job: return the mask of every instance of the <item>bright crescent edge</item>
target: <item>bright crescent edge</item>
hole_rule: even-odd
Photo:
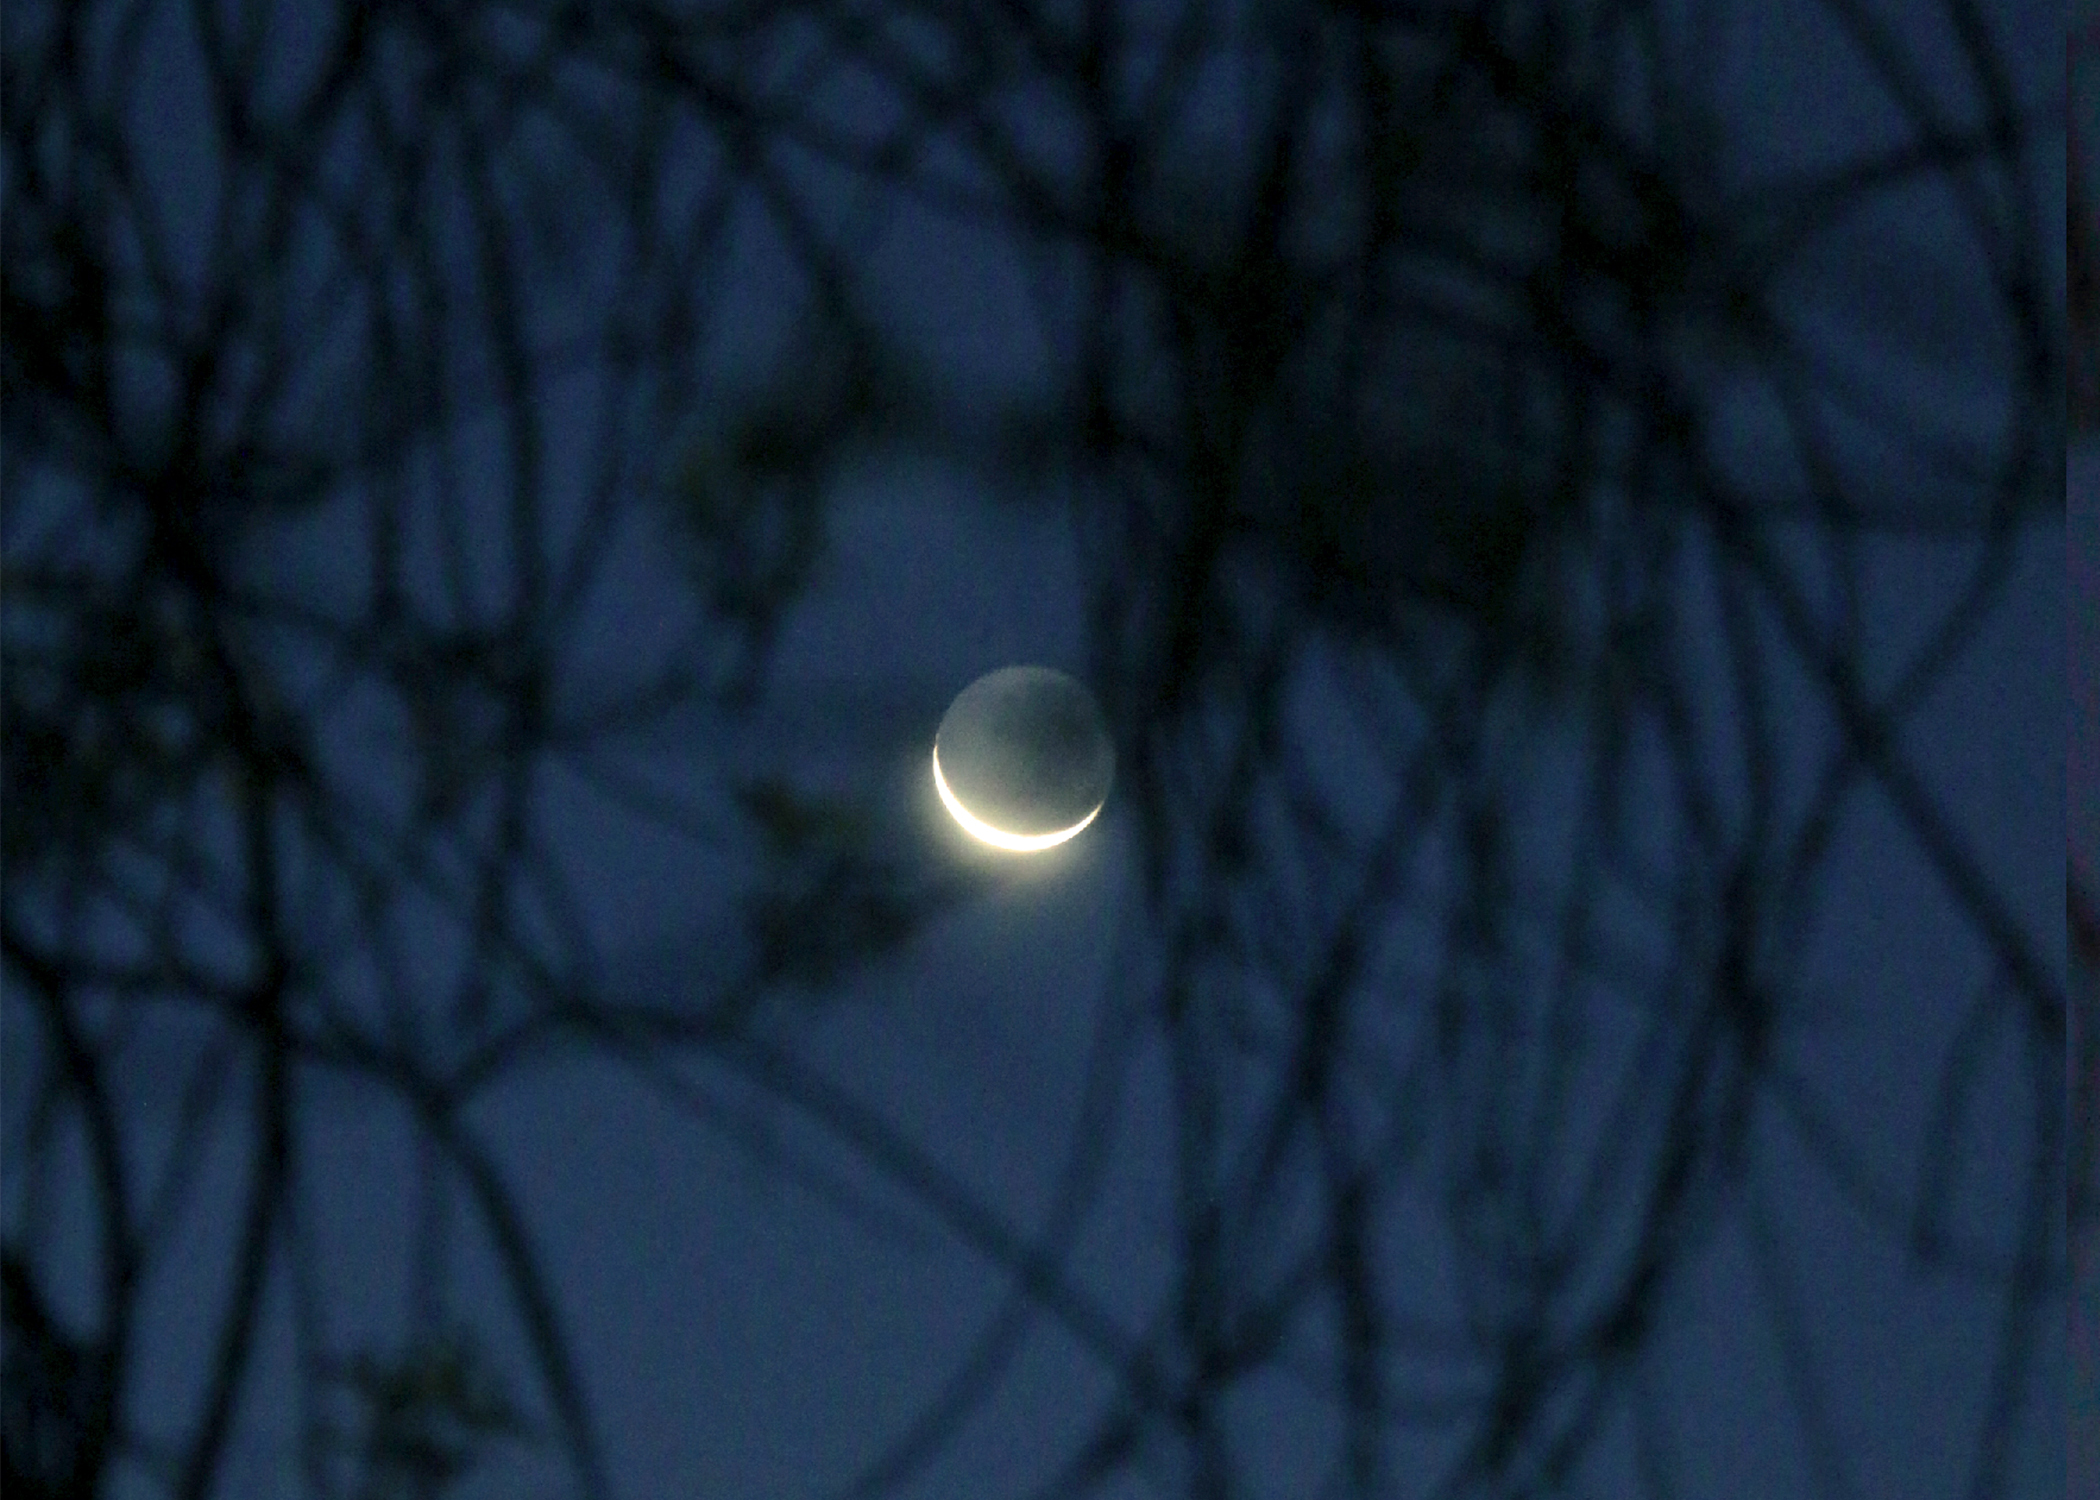
[[[1024,853],[1040,852],[1070,839],[1085,829],[1098,815],[1103,804],[1099,804],[1081,820],[1067,829],[1041,835],[1022,835],[1005,832],[986,823],[968,811],[947,784],[941,770],[936,745],[932,757],[933,779],[940,798],[952,816],[963,829],[983,842],[1011,852]]]

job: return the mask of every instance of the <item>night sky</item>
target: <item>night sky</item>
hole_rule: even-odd
[[[1081,838],[1027,865],[988,861],[943,819],[926,776],[933,729],[954,693],[991,668],[1028,661],[1091,675],[1084,499],[1052,480],[998,494],[953,460],[887,457],[853,467],[828,491],[829,537],[746,716],[683,710],[626,736],[587,767],[554,764],[533,797],[542,851],[561,866],[608,997],[697,1014],[750,953],[736,901],[757,837],[728,814],[725,776],[772,776],[863,797],[882,845],[911,870],[972,877],[968,895],[907,945],[832,983],[783,990],[758,1010],[757,1035],[801,1072],[767,1081],[761,1051],[683,1065],[652,1083],[604,1063],[523,1066],[467,1113],[518,1198],[574,1347],[615,1495],[832,1496],[938,1393],[1014,1295],[986,1224],[1025,1240],[1040,1229],[1083,1142],[1102,1148],[1064,1273],[1130,1339],[1155,1320],[1175,1274],[1172,1070],[1146,1012],[1161,959],[1146,913],[1139,820],[1123,786]],[[1725,1500],[1808,1496],[1833,1453],[1843,1496],[1966,1496],[2005,1303],[1955,1276],[1923,1272],[1771,1115],[1753,1133],[1761,1187],[1691,1259],[1634,1383],[1662,1418],[1680,1495]],[[2068,775],[2072,848],[2100,862],[2093,725],[2096,469],[2089,451],[2071,464],[2071,713],[2065,742],[2065,532],[2049,509],[2025,517],[1993,606],[1897,741],[2062,994],[2066,964],[2056,875]],[[1987,972],[1981,948],[1887,799],[1862,795],[1838,826],[1818,919],[1784,963],[1812,1012],[1787,1038],[1789,1068],[1865,1175],[1910,1198],[1948,1047]],[[397,1096],[318,1068],[302,1081],[304,1174],[330,1341],[390,1347],[444,1304],[478,1330],[538,1421],[548,1412],[500,1259],[457,1187],[436,1207],[417,1191],[422,1151]],[[2003,351],[1970,337],[1982,263],[1941,194],[1901,194],[1806,261],[1789,295],[1821,358],[1952,442],[1991,440],[2006,411]],[[1081,288],[929,208],[835,195],[872,305],[964,414],[1044,389],[1046,358],[1066,345]],[[1712,74],[1742,178],[1809,170],[1903,137],[1904,115],[1864,86],[1820,9],[1752,7],[1730,21]],[[1118,1390],[1069,1321],[1037,1311],[988,1401],[896,1493],[931,1500],[1033,1495],[1072,1457]],[[190,1208],[150,1281],[130,1404],[145,1427],[173,1442],[195,1421],[249,1164],[233,1128],[202,1160]],[[627,508],[567,654],[575,681],[618,679],[677,637],[692,614],[645,506]],[[1981,1061],[1950,1198],[1950,1238],[2009,1253],[2025,1190],[2030,1085],[2010,1029]],[[1333,1445],[1318,1332],[1239,1388],[1235,1456],[1249,1494],[1314,1495]],[[1885,691],[1967,585],[1976,547],[1929,536],[1869,542],[1862,654],[1869,690]],[[224,1477],[229,1496],[295,1493],[298,1441],[295,1287],[273,1279]],[[253,574],[314,611],[356,612],[368,561],[363,495],[274,530]],[[792,329],[792,253],[749,205],[721,278],[720,365],[757,370]],[[212,151],[180,25],[151,44],[157,171],[198,189],[175,206],[173,240],[208,235]],[[2066,1331],[2051,1302],[2038,1320],[2004,1496],[2064,1494]],[[1448,1318],[1459,1300],[1459,1253],[1429,1192],[1396,1194],[1377,1252],[1409,1317]],[[1747,373],[1713,368],[1723,466],[1752,494],[1797,490],[1780,410]],[[374,694],[331,698],[323,735],[332,769],[383,807],[411,796],[398,716]],[[141,1174],[166,1149],[200,1033],[171,1022],[125,1049],[112,1076],[137,1124]],[[1309,670],[1290,722],[1329,789],[1375,782],[1351,676]],[[543,414],[550,504],[581,520],[605,387],[589,370],[550,384]],[[1772,705],[1786,732],[1780,795],[1798,807],[1837,736],[1822,690],[1773,638]],[[1545,734],[1532,752],[1521,885],[1565,864],[1578,792],[1570,746]],[[1832,447],[1878,501],[1926,506],[1968,492],[1946,465],[1837,422]],[[909,1193],[840,1137],[849,1110],[864,1111],[990,1213],[982,1224]],[[1989,11],[2021,98],[2040,103],[2056,88],[2057,13],[2026,3]],[[472,965],[456,923],[412,905],[402,948],[435,1019]],[[95,1287],[77,1183],[41,1262],[56,1306],[89,1323]],[[570,1493],[558,1446],[503,1451],[459,1492],[488,1497]],[[1631,1423],[1613,1420],[1570,1494],[1645,1494]],[[1709,557],[1683,558],[1690,656],[1727,677]],[[1393,1494],[1431,1494],[1452,1446],[1433,1418],[1395,1440]],[[68,523],[77,499],[52,486],[9,497],[9,561]],[[7,1130],[46,1054],[8,972]],[[462,417],[468,509],[498,514],[501,435]],[[1433,930],[1401,913],[1383,963],[1395,994],[1433,974]],[[1804,1431],[1775,1298],[1806,1336],[1830,1431]],[[1943,20],[1906,19],[1929,85],[1964,99]],[[1181,1493],[1185,1475],[1165,1445],[1095,1493]],[[409,572],[444,587],[435,505],[409,506]],[[289,637],[270,659],[289,692],[322,698],[327,662]],[[702,837],[671,831],[612,792],[637,788],[702,810]],[[1599,1055],[1632,1066],[1641,1021],[1634,1007],[1594,1014]],[[1600,1152],[1617,1072],[1576,1080]],[[1808,547],[1779,544],[1820,606],[1830,592]],[[346,990],[369,998],[372,955],[345,954]],[[1704,720],[1723,738],[1741,727],[1718,685]],[[2062,143],[2039,153],[2042,182],[2061,181]],[[10,1238],[24,1222],[19,1180],[5,1194]],[[135,1467],[115,1494],[163,1494]],[[1203,106],[1232,121],[1229,83]]]

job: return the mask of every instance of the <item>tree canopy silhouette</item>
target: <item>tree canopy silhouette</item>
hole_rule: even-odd
[[[1722,23],[1644,3],[1230,5],[356,0],[296,14],[255,0],[21,0],[0,36],[4,576],[5,1464],[10,1494],[222,1493],[266,1323],[287,1319],[298,1355],[303,1480],[316,1495],[442,1494],[499,1443],[543,1443],[593,1497],[614,1487],[563,1291],[473,1104],[522,1067],[608,1061],[749,1144],[678,1072],[697,1060],[759,1087],[1006,1275],[1012,1298],[954,1377],[840,1493],[901,1493],[994,1391],[1030,1322],[1054,1322],[1113,1377],[1113,1398],[1037,1493],[1079,1494],[1145,1475],[1196,1498],[1251,1492],[1235,1393],[1263,1369],[1303,1382],[1333,1417],[1328,1467],[1291,1493],[1468,1497],[1575,1492],[1621,1426],[1648,1494],[1681,1493],[1653,1362],[1685,1271],[1728,1223],[1747,1235],[1812,1491],[1872,1492],[1839,1435],[1766,1159],[1781,1131],[1937,1296],[1993,1299],[2000,1331],[1949,1495],[2009,1494],[2067,1264],[2066,972],[1919,759],[1911,728],[2003,612],[2021,550],[2061,520],[2066,303],[2041,174],[2065,101],[2032,96],[2034,41],[1970,0],[1894,25],[1857,0],[1803,4],[1804,26],[1901,125],[1833,161],[1765,171],[1714,86]],[[620,747],[679,714],[731,726],[752,706],[831,545],[835,496],[855,469],[930,458],[974,474],[994,503],[1052,495],[1080,538],[1090,674],[1113,722],[1139,874],[1114,1047],[1149,1039],[1169,1058],[1174,1288],[1147,1328],[1126,1329],[1067,1265],[1104,1147],[1084,1130],[1042,1225],[1016,1224],[791,1046],[796,1004],[911,944],[990,881],[888,839],[872,800],[723,761],[700,800],[635,775]],[[1870,798],[1972,952],[1926,1095],[1926,1136],[1895,1181],[1805,1064],[1834,1005],[1802,972],[1849,818]],[[425,1235],[457,1203],[488,1237],[531,1367],[503,1377],[463,1331],[436,1252],[414,1250],[416,1315],[398,1347],[350,1349],[327,1326],[312,1088],[352,1077],[413,1125]],[[668,831],[744,901],[699,1007],[616,994],[543,801],[556,774]],[[974,389],[886,302],[862,252],[907,213],[992,239],[1043,287],[1034,385]],[[140,1348],[196,1285],[161,1275],[208,1158],[232,1144],[245,1170],[183,1411],[141,1405]],[[1846,311],[1926,376],[1945,375],[1906,295],[1958,308],[1961,358],[2001,395],[1983,426],[1834,357],[1811,325],[1872,241],[1908,234]],[[1864,580],[1927,545],[1959,559],[1961,583],[1891,673]],[[1428,1206],[1457,1248],[1458,1310],[1417,1315],[1383,1248],[1400,1197]],[[1984,1222],[1958,1209],[1984,1114],[2018,1104],[2017,1193]],[[655,633],[606,643],[604,619],[640,554],[679,590]],[[1749,474],[1726,451],[1745,389],[1772,413],[1788,457]],[[1572,787],[1573,828],[1542,835],[1539,787]],[[857,1187],[774,1156],[844,1206]],[[184,1060],[145,1092],[139,1056]]]

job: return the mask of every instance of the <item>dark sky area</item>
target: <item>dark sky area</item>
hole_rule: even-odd
[[[2093,873],[2100,868],[2100,463],[2089,438],[2070,449],[2067,498],[2067,609],[2070,658],[2067,802],[2072,869],[2085,893],[2093,889]],[[2073,1235],[2074,1299],[2070,1319],[2069,1464],[2073,1493],[2100,1491],[2100,1253],[2100,1239],[2088,1223]],[[2082,969],[2074,951],[2074,974],[2084,973],[2087,986],[2100,983],[2089,956]],[[2089,1067],[2087,1046],[2075,1048],[2073,1068]],[[2091,1022],[2091,1006],[2076,1013]]]
[[[526,1059],[462,1111],[545,1270],[549,1317],[565,1330],[611,1492],[622,1497],[839,1495],[956,1380],[989,1389],[892,1492],[921,1500],[1202,1494],[1202,1447],[1161,1415],[1097,1486],[1053,1489],[1105,1415],[1132,1399],[1104,1348],[1136,1346],[1170,1321],[1185,1269],[1178,1157],[1187,1094],[1158,1015],[1171,966],[1148,871],[1142,783],[1123,765],[1099,822],[1025,864],[975,850],[942,814],[926,774],[934,727],[954,693],[1011,663],[1046,663],[1098,684],[1127,753],[1143,700],[1108,680],[1096,587],[1118,561],[1100,481],[1052,471],[998,482],[935,443],[872,448],[822,485],[826,536],[746,708],[687,702],[580,754],[550,753],[529,801],[532,857],[560,869],[561,887],[520,897],[528,941],[571,957],[609,1003],[698,1017],[755,953],[741,903],[765,833],[724,793],[732,779],[769,778],[854,799],[862,839],[890,866],[962,892],[900,947],[799,986],[791,979],[752,1001],[749,1043],[659,1065]],[[1790,988],[1777,1063],[1745,1149],[1757,1162],[1662,1297],[1597,1437],[1559,1481],[1451,1478],[1491,1388],[1478,1362],[1434,1356],[1434,1331],[1480,1315],[1470,1254],[1428,1169],[1388,1191],[1372,1232],[1372,1271],[1395,1327],[1425,1329],[1422,1346],[1394,1354],[1380,1493],[1744,1499],[2065,1494],[2069,1377],[2061,1275],[2026,1322],[2017,1300],[1962,1258],[2012,1264],[2029,1203],[2035,1057],[1990,940],[2031,955],[2043,987],[2066,993],[2057,899],[2065,784],[2071,843],[2096,862],[2093,454],[2073,454],[2067,513],[2029,501],[1999,545],[1987,584],[1971,532],[1864,537],[1851,586],[1855,659],[1868,702],[1895,691],[1915,656],[1974,588],[1964,641],[1891,738],[1893,759],[1944,819],[1933,848],[1889,780],[1848,801],[1804,917],[1754,959]],[[400,1089],[353,1066],[298,1071],[300,1219],[282,1230],[215,1493],[299,1493],[303,1342],[387,1349],[448,1321],[469,1324],[547,1439],[496,1447],[454,1494],[494,1498],[575,1494],[561,1400],[535,1374],[546,1350],[458,1158],[426,1190],[435,1150]],[[1881,198],[1802,256],[1779,285],[1817,381],[1858,398],[1824,425],[1828,449],[1805,459],[1760,372],[1720,350],[1684,357],[1702,373],[1716,472],[1775,504],[1802,504],[1824,473],[1866,508],[1980,516],[1990,494],[1975,465],[2009,443],[2011,343],[1960,199],[1932,182]],[[205,1409],[254,1171],[249,1053],[236,1049],[208,1145],[179,1155],[185,1113],[212,1072],[213,1027],[178,1004],[127,1029],[120,1004],[81,1001],[120,1103],[142,1202],[178,1158],[192,1178],[142,1284],[124,1404],[142,1453],[118,1464],[107,1492],[171,1494],[166,1478]],[[1018,252],[1006,231],[782,158],[953,437],[1041,396],[1078,351],[1089,291],[1079,257]],[[677,446],[709,430],[707,399],[608,380],[598,364],[545,376],[532,401],[558,558],[602,542],[602,569],[564,616],[565,685],[579,708],[645,677],[695,631],[699,611],[656,510],[635,498],[678,473]],[[239,567],[316,619],[357,618],[379,546],[373,520],[398,481],[402,574],[433,602],[456,586],[493,611],[519,566],[504,543],[517,456],[499,410],[436,416],[400,473],[356,476],[259,531]],[[1677,5],[1663,10],[1715,102],[1722,197],[1896,148],[1917,129],[1870,77],[1840,8],[1792,0],[1736,8],[1700,37]],[[1764,723],[1745,723],[1716,544],[1691,542],[1668,566],[1692,741],[1725,817],[1804,816],[1845,731],[1828,680],[1767,609],[1749,646],[1765,660]],[[21,951],[65,933],[124,957],[124,923],[67,911],[64,882],[39,867],[9,872],[4,1230],[66,1323],[88,1329],[102,1314],[93,1172],[79,1135],[39,1154],[32,1107],[59,1063]],[[354,891],[289,835],[278,857],[332,1003],[372,1034],[462,1050],[454,1033],[492,966],[449,898],[403,897],[391,952],[361,938]],[[486,739],[472,713],[416,718],[329,655],[325,629],[254,637],[249,670],[309,725],[320,764],[375,831],[432,793],[431,771]],[[1482,751],[1503,775],[1512,898],[1532,975],[1549,972],[1547,910],[1580,865],[1587,743],[1574,717],[1506,703],[1481,716]],[[1213,1493],[1318,1497],[1343,1492],[1336,1319],[1317,1313],[1232,1389],[1225,1416],[1235,1487]],[[164,184],[168,275],[210,280],[219,153],[189,7],[147,4],[129,109],[148,177]],[[1394,807],[1395,678],[1344,645],[1315,647],[1295,670],[1281,727],[1344,840],[1369,844]],[[1451,1129],[1448,1099],[1407,1095],[1398,1059],[1429,1032],[1450,870],[1425,854],[1364,945],[1364,990],[1395,998],[1355,1039],[1382,1120],[1433,1157]],[[801,251],[747,192],[724,248],[678,272],[713,289],[705,365],[806,390],[825,378],[822,357],[797,349]],[[1922,91],[1965,123],[1975,108],[1955,15],[1999,37],[2012,96],[2038,108],[2060,88],[2058,16],[2038,4],[1861,9],[1899,39]],[[1567,1162],[1666,1150],[1635,1099],[1648,1052],[1651,996],[1593,998],[1559,1115]],[[87,554],[122,531],[62,474],[94,466],[41,428],[7,470],[7,564]],[[1661,866],[1685,833],[1656,747],[1629,757],[1624,820]],[[1848,586],[1809,529],[1764,535],[1820,625],[1844,618]],[[546,327],[589,326],[617,261],[585,236],[571,279],[533,292]],[[301,332],[317,431],[370,330],[349,323]],[[1644,907],[1599,878],[1602,924],[1652,968],[1672,938],[1664,904]],[[1320,1200],[1280,1186],[1249,1235],[1249,1265],[1317,1233]],[[1189,111],[1221,154],[1257,113],[1223,69],[1196,86]],[[1934,1197],[1955,1265],[1929,1265],[1871,1204]],[[274,14],[257,76],[300,78],[333,33]],[[179,446],[181,384],[142,364],[119,406]],[[1022,1246],[1081,1203],[1048,1294],[1016,1277]],[[270,271],[325,302],[329,261],[293,232]],[[2033,151],[2032,209],[2052,227],[2065,163],[2060,129]],[[192,950],[243,964],[239,911],[190,916]],[[1244,1083],[1220,1091],[1235,1140],[1276,1084],[1243,1058]],[[237,862],[239,796],[199,816],[195,837]],[[890,108],[870,84],[807,85],[858,121]],[[1582,1254],[1608,1267],[1634,1252],[1629,1202]],[[667,198],[704,197],[719,160],[670,160]],[[475,869],[460,849],[435,849],[431,889],[467,890]],[[1974,872],[2002,930],[1984,936],[1950,869]],[[602,470],[608,423],[656,460]],[[971,1374],[988,1327],[1013,1323],[1010,1355]],[[2063,306],[2054,231],[2041,235],[2048,306]],[[1054,110],[1032,121],[1045,156],[1072,147]],[[816,953],[827,912],[787,933],[789,953]],[[482,252],[441,227],[430,241],[464,267]],[[1877,408],[1921,440],[1907,449],[1874,427]],[[540,193],[570,190],[551,148]],[[1978,1446],[2002,1429],[1994,1489]],[[8,651],[30,652],[33,626],[8,623]]]

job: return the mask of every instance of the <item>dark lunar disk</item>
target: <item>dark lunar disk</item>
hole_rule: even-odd
[[[994,828],[1016,835],[1042,835],[1073,827],[1089,817],[1104,801],[1113,778],[1114,752],[1102,717],[1089,691],[1072,677],[1044,666],[1017,666],[997,670],[975,681],[956,698],[939,724],[935,749],[940,774],[968,811]]]

